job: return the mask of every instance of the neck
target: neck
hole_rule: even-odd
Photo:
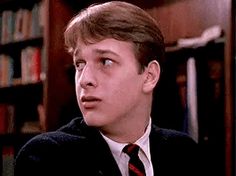
[[[104,128],[100,130],[103,134],[104,135],[114,141],[121,143],[133,143],[143,136],[149,123],[150,119],[149,115],[147,118],[143,119],[137,120],[137,118],[133,119],[136,121],[132,122],[130,119],[128,123],[127,121],[124,126],[120,127],[118,124],[118,127],[112,127],[104,129]]]

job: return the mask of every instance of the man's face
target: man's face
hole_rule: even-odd
[[[138,62],[135,57],[132,44],[130,43],[113,39],[105,39],[99,42],[91,44],[85,44],[78,41],[77,48],[74,53],[74,62],[76,69],[76,74],[75,76],[77,100],[85,121],[90,126],[94,126],[100,128],[123,124],[136,116],[140,109],[143,96],[142,85],[143,87],[144,74],[139,74],[139,67]]]

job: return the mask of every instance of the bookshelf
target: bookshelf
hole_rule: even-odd
[[[43,91],[45,75],[45,68],[43,68],[45,60],[44,55],[44,39],[43,30],[44,26],[40,23],[41,13],[40,11],[43,9],[41,1],[20,1],[6,0],[4,1],[0,1],[0,125],[0,139],[1,165],[0,167],[1,175],[13,175],[13,163],[14,157],[20,147],[32,136],[41,132],[43,128],[40,123],[39,119],[38,106],[43,106]],[[32,124],[27,126],[28,123]]]
[[[15,155],[23,144],[35,135],[47,131],[53,130],[59,127],[61,109],[70,101],[73,96],[74,90],[73,86],[68,78],[68,66],[72,64],[72,59],[67,53],[64,47],[63,33],[65,26],[74,13],[74,11],[70,3],[62,0],[58,1],[50,0],[0,0],[0,150],[1,154],[0,165],[0,175],[13,171],[12,164]]]
[[[58,128],[58,117],[60,113],[60,108],[64,106],[70,98],[74,91],[73,86],[68,78],[68,68],[71,64],[72,60],[66,52],[64,47],[63,34],[65,26],[74,13],[74,11],[70,3],[63,1],[37,0],[24,0],[20,1],[14,0],[0,0],[0,22],[1,30],[0,55],[3,59],[3,64],[9,67],[5,72],[0,74],[5,78],[0,78],[3,82],[0,86],[1,104],[6,104],[15,105],[16,109],[20,109],[20,118],[24,119],[24,114],[28,114],[29,109],[34,109],[33,119],[38,119],[42,131],[49,131]],[[6,35],[4,28],[9,28],[10,33]],[[14,117],[17,123],[18,114],[14,114]],[[19,129],[21,124],[16,123],[17,129]],[[22,30],[28,28],[29,28],[26,33]],[[60,11],[60,18],[58,18],[58,11]],[[62,94],[62,92],[67,92],[67,94]],[[8,15],[2,15],[7,12]],[[3,22],[8,20],[11,22]],[[27,111],[26,107],[30,107]],[[9,15],[9,18],[4,17]],[[22,23],[21,26],[17,23]]]
[[[42,85],[46,73],[45,72],[44,64],[45,60],[44,55],[43,32],[44,24],[40,22],[42,18],[43,3],[41,1],[29,2],[24,1],[22,4],[14,4],[14,1],[0,1],[1,5],[0,12],[0,29],[1,33],[0,38],[0,81],[1,107],[2,111],[1,116],[1,122],[9,121],[4,125],[13,127],[10,131],[1,130],[1,134],[10,133],[17,133],[21,132],[21,124],[31,120],[30,118],[24,119],[25,116],[34,116],[36,115],[27,112],[32,111],[27,109],[28,106],[35,109],[40,104],[42,104]],[[41,88],[41,91],[36,92],[32,90]],[[40,121],[34,117],[32,121]]]

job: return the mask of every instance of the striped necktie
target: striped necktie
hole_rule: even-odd
[[[144,176],[146,175],[145,172],[144,166],[142,162],[139,158],[138,154],[139,150],[140,147],[138,145],[134,144],[130,144],[126,145],[123,149],[123,152],[127,154],[130,158],[128,165],[129,171],[129,176]]]

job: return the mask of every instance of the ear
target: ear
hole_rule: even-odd
[[[145,70],[145,74],[143,87],[143,91],[146,93],[148,93],[152,92],[156,85],[159,79],[160,75],[160,67],[159,63],[155,60],[154,60],[150,62]]]

